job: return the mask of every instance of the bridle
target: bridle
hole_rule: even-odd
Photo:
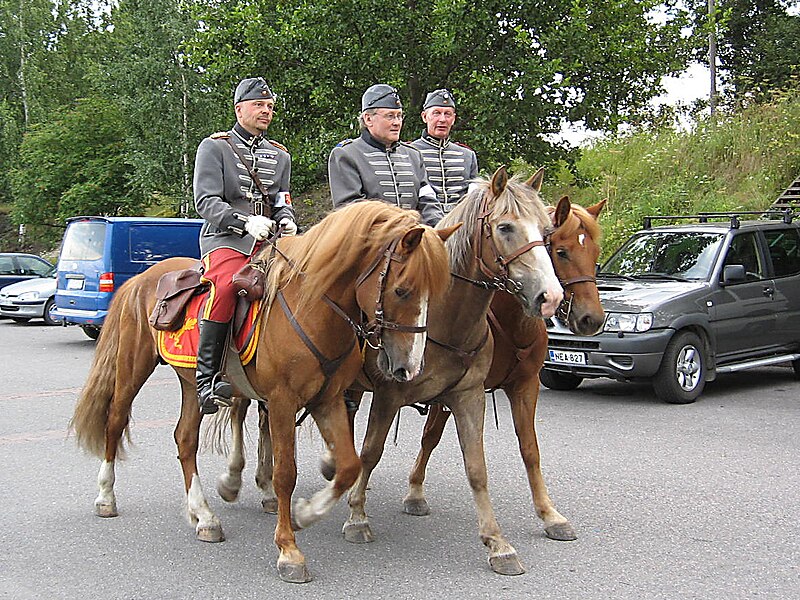
[[[357,290],[383,262],[382,268],[378,275],[377,287],[378,293],[376,298],[374,318],[365,322],[365,314],[361,311],[361,322],[357,323],[347,315],[343,309],[325,294],[322,298],[332,309],[349,323],[358,337],[373,349],[377,350],[383,347],[382,334],[386,331],[395,331],[409,333],[422,333],[427,331],[427,325],[406,325],[385,319],[383,307],[383,301],[388,275],[393,261],[404,265],[407,256],[396,254],[395,250],[401,238],[397,238],[386,246],[382,251],[357,279],[355,289]]]
[[[545,240],[534,240],[520,247],[507,256],[502,255],[493,237],[491,224],[488,219],[493,211],[488,205],[488,193],[483,197],[473,233],[473,240],[474,257],[481,271],[490,280],[474,280],[452,272],[452,276],[467,281],[478,287],[506,292],[515,295],[520,294],[524,286],[521,282],[512,279],[509,272],[508,265],[513,261],[534,248],[547,246]],[[483,245],[485,239],[493,258],[495,270],[483,259]]]
[[[580,283],[587,283],[596,284],[596,277],[592,275],[579,275],[574,277],[563,279],[565,278],[557,277],[560,283],[565,292],[563,299],[556,310],[555,317],[562,321],[567,322],[571,313],[575,292],[570,290],[567,295],[567,288]],[[552,232],[546,236],[546,244],[547,251],[550,256],[555,268],[555,261],[552,255]]]

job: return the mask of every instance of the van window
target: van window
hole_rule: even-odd
[[[183,226],[150,225],[144,224],[142,225],[131,225],[129,230],[130,250],[131,261],[151,263],[172,257],[195,256],[199,255],[199,235],[197,227]],[[194,248],[194,254],[187,254],[190,248]]]
[[[66,232],[59,260],[81,260],[94,261],[102,258],[106,232],[106,222],[72,222]]]

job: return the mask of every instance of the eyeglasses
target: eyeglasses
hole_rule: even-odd
[[[403,122],[405,115],[401,112],[396,113],[374,113],[379,116],[385,120],[391,122],[398,121]]]

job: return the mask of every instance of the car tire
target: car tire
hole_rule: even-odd
[[[43,311],[43,318],[44,322],[48,325],[55,325],[60,324],[60,321],[53,317],[52,312],[56,309],[55,301],[54,297],[48,300],[45,304]]]
[[[19,324],[24,324],[29,322],[31,318],[19,317],[11,317],[12,321]]]
[[[800,380],[800,359],[791,362],[795,378]]]
[[[661,364],[653,382],[653,387],[657,397],[668,403],[677,404],[688,404],[694,402],[704,390],[706,369],[702,341],[696,334],[688,331],[677,332],[670,341],[663,355]]]
[[[554,371],[542,368],[539,374],[540,382],[549,389],[560,391],[568,391],[576,389],[582,382],[584,378],[571,374]]]
[[[86,335],[93,340],[97,340],[100,334],[100,327],[92,325],[81,325],[81,328]]]

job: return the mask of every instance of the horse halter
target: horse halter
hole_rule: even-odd
[[[403,264],[406,260],[405,256],[394,253],[401,238],[397,238],[387,245],[384,249],[357,279],[355,286],[357,290],[383,261],[383,267],[379,273],[377,285],[378,293],[376,300],[374,319],[364,323],[364,313],[362,312],[361,323],[356,323],[336,304],[325,295],[324,300],[351,325],[358,337],[362,339],[372,348],[376,350],[383,348],[382,333],[386,330],[410,333],[422,333],[427,331],[427,326],[406,325],[387,320],[384,315],[383,306],[383,298],[386,288],[387,277],[393,261]]]
[[[490,282],[473,282],[482,287],[484,283],[490,285],[492,289],[505,291],[513,295],[518,295],[524,287],[522,283],[511,278],[509,273],[508,266],[512,261],[536,247],[542,247],[546,245],[544,240],[538,240],[532,241],[522,246],[506,257],[501,254],[493,238],[491,224],[488,219],[492,212],[488,205],[487,195],[484,194],[473,235],[473,246],[475,250],[475,259],[482,273],[490,278]],[[485,237],[494,258],[499,274],[495,273],[483,258],[483,241]]]
[[[587,283],[596,284],[596,277],[592,275],[579,275],[574,277],[563,279],[565,278],[557,277],[565,292],[563,299],[556,310],[555,317],[567,323],[572,309],[574,296],[574,292],[570,291],[569,295],[566,294],[567,288],[580,283]],[[548,253],[555,266],[555,261],[553,261],[551,240],[552,234],[547,236],[545,245]]]

